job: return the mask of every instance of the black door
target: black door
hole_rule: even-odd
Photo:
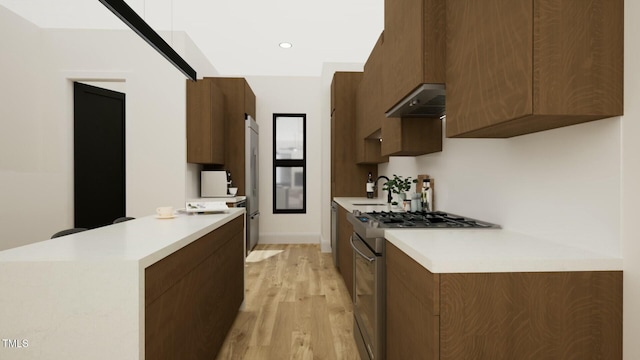
[[[75,227],[93,228],[113,223],[114,219],[125,215],[125,94],[75,82],[74,87],[74,203]]]

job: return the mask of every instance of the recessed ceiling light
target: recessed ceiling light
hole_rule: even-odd
[[[292,47],[292,44],[288,42],[282,42],[278,45],[282,48],[287,49]]]

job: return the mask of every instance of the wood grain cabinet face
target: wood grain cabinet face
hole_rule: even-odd
[[[187,162],[191,163],[206,164],[223,165],[225,161],[225,132],[224,109],[224,96],[221,90],[209,80],[205,79],[196,81],[187,80]]]
[[[245,115],[251,115],[255,120],[256,112],[256,99],[255,95],[247,82],[244,78],[204,78],[211,81],[220,88],[224,96],[225,103],[224,107],[225,129],[226,142],[225,149],[225,169],[231,172],[233,184],[238,188],[238,195],[246,195],[245,184]]]
[[[384,98],[384,94],[388,87],[384,75],[386,70],[394,65],[385,63],[386,58],[384,56],[387,46],[391,46],[387,37],[386,29],[374,47],[364,69],[363,77],[358,89],[356,99],[357,134],[356,145],[358,163],[367,164],[376,164],[390,161],[388,156],[413,156],[442,151],[442,120],[435,118],[387,118],[385,114],[386,110]],[[417,85],[424,79],[420,76]],[[417,56],[413,54],[407,57]]]
[[[410,258],[390,242],[386,242],[387,292],[386,306],[387,328],[387,339],[386,343],[387,359],[439,359],[439,338],[440,334],[439,275],[430,272]]]
[[[366,63],[356,99],[358,124],[356,146],[356,152],[359,163],[370,163],[377,164],[389,161],[389,156],[416,156],[442,151],[442,123],[441,119],[425,118],[389,118],[385,116],[386,111],[424,82],[428,80],[432,82],[444,82],[444,51],[438,51],[437,47],[444,47],[444,29],[430,29],[441,35],[442,40],[437,46],[430,41],[425,41],[424,29],[429,27],[425,22],[431,25],[438,23],[430,20],[437,20],[444,26],[444,1],[408,1],[386,0],[385,5],[385,25],[389,27],[381,34]],[[433,59],[432,51],[436,51],[442,59]],[[423,51],[427,45],[430,51]],[[424,64],[427,58],[428,66]]]
[[[381,151],[384,156],[415,156],[442,151],[442,121],[438,118],[387,118],[383,124],[382,129],[382,136]]]
[[[145,358],[150,359],[214,359],[219,351],[235,319],[244,297],[244,217],[238,217],[145,269]]]
[[[441,274],[440,347],[442,360],[468,359],[622,359],[622,272],[588,272],[527,273],[451,274]]]
[[[382,73],[384,86],[383,91],[383,111],[386,112],[423,83],[445,84],[446,35],[445,0],[385,0],[384,6],[385,16],[384,22],[385,28],[384,32],[385,40],[383,51],[384,68]]]
[[[447,137],[510,137],[615,116],[623,114],[623,0],[492,0],[484,1],[448,0],[446,4],[447,54],[446,79]]]
[[[335,72],[332,84],[332,96],[335,108],[331,120],[331,197],[366,197],[366,182],[369,171],[377,178],[377,166],[371,165],[358,165],[356,155],[356,119],[355,102],[356,90],[362,79],[362,72]]]
[[[381,34],[370,55],[365,65],[362,80],[357,88],[355,100],[356,106],[356,140],[355,138],[357,162],[360,164],[377,164],[389,161],[388,156],[381,156],[381,145],[380,141],[382,124],[386,119],[382,102],[382,93],[383,89],[382,76],[383,65],[382,52],[384,40],[384,34]]]
[[[612,271],[511,273],[454,273],[432,274],[388,241],[386,245],[387,285],[387,360],[415,358],[450,360],[468,359],[481,360],[508,359],[622,359],[622,272]]]

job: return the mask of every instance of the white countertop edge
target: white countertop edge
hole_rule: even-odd
[[[0,251],[0,264],[16,262],[28,263],[59,262],[94,263],[114,263],[135,262],[143,269],[174,252],[186,246],[204,235],[245,214],[245,208],[230,208],[223,213],[211,214],[179,214],[171,219],[158,219],[154,216],[148,216],[121,223],[106,226],[62,237],[36,242],[18,247]]]
[[[226,216],[222,217],[210,225],[192,233],[189,235],[159,250],[140,259],[139,258],[140,269],[144,269],[171,254],[190,244],[196,240],[230,222],[245,213],[245,208],[235,208],[225,214]],[[186,215],[189,216],[208,216],[206,215]]]
[[[477,258],[462,257],[458,259],[436,259],[428,256],[409,242],[402,238],[403,230],[386,230],[385,238],[422,266],[433,273],[489,273],[512,272],[561,272],[584,271],[623,271],[623,259],[589,252],[581,249],[538,239],[535,240],[547,247],[557,247],[570,256],[556,258],[550,257],[546,258],[538,257],[515,256],[506,258],[497,256],[493,257]],[[514,241],[518,241],[518,238],[527,238],[528,236],[503,230],[478,230],[482,231],[497,231],[514,236]],[[430,230],[434,232],[443,230]],[[456,230],[463,232],[468,230]],[[570,252],[575,253],[573,257]]]

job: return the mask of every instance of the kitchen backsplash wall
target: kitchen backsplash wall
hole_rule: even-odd
[[[587,249],[600,251],[616,256],[620,255],[620,232],[621,154],[620,117],[507,139],[443,139],[443,152],[414,158],[392,157],[389,163],[379,165],[379,173],[389,175],[396,174],[415,178],[417,174],[427,174],[435,178],[435,206],[439,209],[500,224],[503,228]]]

